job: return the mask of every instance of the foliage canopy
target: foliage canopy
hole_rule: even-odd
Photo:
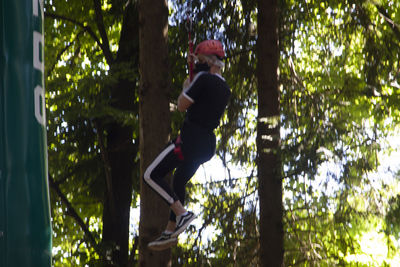
[[[374,175],[386,154],[392,150],[388,137],[395,135],[399,125],[400,89],[400,3],[396,1],[366,1],[356,0],[302,1],[280,0],[279,42],[280,48],[279,81],[281,97],[281,126],[284,196],[285,264],[289,266],[339,265],[354,266],[386,266],[400,259],[399,226],[400,195],[397,174],[389,171],[385,178]],[[109,0],[105,1],[65,1],[47,0],[45,4],[45,21],[46,105],[48,117],[49,173],[52,182],[52,215],[54,234],[54,266],[101,265],[108,244],[102,243],[103,213],[107,175],[102,150],[106,145],[107,123],[118,123],[132,128],[132,153],[133,209],[136,205],[139,191],[138,118],[138,61],[134,55],[128,61],[115,66],[119,54],[126,9],[136,1]],[[199,178],[201,170],[188,188],[191,206],[201,211],[201,224],[191,227],[186,242],[173,250],[173,261],[191,266],[256,265],[258,252],[258,225],[256,155],[257,80],[255,75],[257,28],[269,25],[256,25],[257,1],[193,1],[194,29],[196,42],[210,37],[222,40],[227,50],[225,77],[232,89],[232,97],[218,133],[217,155],[225,169],[223,177],[217,177],[207,170],[204,180]],[[187,33],[186,28],[186,1],[171,1],[168,36],[172,82],[170,101],[175,102],[186,74]],[[115,108],[113,87],[121,79],[129,80],[133,105],[126,109]],[[137,226],[133,225],[130,239],[131,263],[137,261],[137,245],[134,237]],[[182,120],[182,114],[172,112],[172,134],[176,134]],[[379,243],[382,250],[374,252],[366,247],[366,240]],[[99,25],[95,2],[101,3],[103,30]]]

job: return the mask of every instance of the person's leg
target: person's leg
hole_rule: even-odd
[[[187,169],[186,164],[183,164],[184,168],[178,167],[182,165],[182,161],[180,161],[174,152],[175,145],[173,143],[165,148],[147,169],[144,175],[145,182],[169,204],[171,209],[171,214],[173,214],[174,218],[171,222],[168,228],[172,228],[173,223],[175,220],[176,215],[180,215],[186,212],[180,200],[184,201],[184,195],[180,198],[170,187],[164,178],[169,172],[178,166],[177,171],[178,177],[178,181],[182,180],[180,173],[182,173],[181,169]],[[174,177],[174,185],[175,183],[176,177]],[[193,175],[192,173],[189,178]],[[184,191],[184,184],[183,189]]]
[[[176,219],[174,220],[169,219],[169,220],[165,229],[166,232],[171,233],[175,230],[176,226]],[[172,213],[173,213],[172,209],[171,212]]]
[[[176,169],[174,174],[173,185],[173,190],[177,196],[180,202],[176,204],[177,208],[180,212],[178,213],[171,211],[170,216],[170,221],[175,222],[176,220],[176,215],[180,215],[184,213],[186,210],[182,211],[183,206],[185,198],[185,188],[187,183],[193,176],[197,170],[200,165],[199,163],[193,162],[183,162],[183,163],[179,165]]]
[[[174,152],[175,145],[172,143],[166,147],[150,165],[145,172],[144,177],[144,181],[158,194],[170,205],[171,209],[175,209],[175,212],[182,212],[178,209],[176,209],[177,204],[175,203],[180,203],[177,196],[170,187],[166,180],[164,179],[167,174],[175,168],[181,161],[177,157]],[[148,244],[148,247],[153,250],[162,250],[167,248],[177,243],[177,238],[171,236],[175,228],[175,222],[169,222],[165,231],[161,233],[161,236],[156,239]]]
[[[144,174],[144,181],[159,195],[171,206],[175,202],[179,200],[178,196],[174,192],[170,187],[170,186],[164,178],[171,171],[178,166],[180,162],[174,153],[175,144],[171,143],[171,144],[167,146],[147,168]]]
[[[186,211],[183,206],[185,195],[185,188],[186,184],[194,174],[200,165],[201,164],[189,161],[182,161],[176,154],[174,150],[177,146],[172,143],[166,147],[147,169],[144,175],[145,182],[161,196],[171,207],[170,219],[163,234],[168,234],[172,232],[171,236],[175,237],[184,230],[195,217],[193,213]],[[173,191],[164,179],[164,178],[172,169],[176,168],[173,181]],[[176,224],[176,216],[179,216],[180,220]],[[157,245],[157,240],[154,245]]]
[[[189,162],[184,162],[178,166],[174,174],[173,185],[173,189],[179,200],[174,203],[171,207],[170,218],[165,231],[172,232],[171,236],[176,237],[185,230],[188,225],[194,220],[196,216],[191,212],[186,210],[183,206],[184,201],[185,197],[185,188],[187,183],[192,177],[197,170],[200,165],[199,163]]]

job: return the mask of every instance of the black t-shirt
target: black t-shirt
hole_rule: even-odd
[[[206,129],[213,130],[219,126],[221,117],[223,114],[229,99],[231,92],[229,87],[222,76],[205,72],[199,72],[195,77],[191,84],[182,94],[194,103],[187,109],[186,120],[190,122],[198,125]]]

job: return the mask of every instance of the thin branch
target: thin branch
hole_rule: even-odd
[[[101,7],[101,3],[100,0],[93,0],[95,13],[96,20],[96,24],[100,34],[102,42],[102,47],[104,54],[105,58],[109,65],[113,65],[112,64],[114,60],[109,46],[109,43],[106,31],[104,25],[104,21]]]
[[[212,222],[213,217],[210,216],[203,224],[199,230],[198,229],[198,234],[194,241],[192,246],[192,250],[193,250],[195,246],[200,246],[201,241],[202,237],[202,233],[204,229],[205,230],[207,226],[209,226]],[[200,240],[198,243],[199,238]]]
[[[231,178],[233,177],[227,178],[220,180],[208,181],[204,182],[192,183],[193,186],[203,186],[221,184],[229,184],[230,187],[233,187],[234,182],[235,182],[243,180],[250,180],[256,177],[253,173],[251,175],[244,177]]]
[[[65,16],[50,12],[46,11],[45,13],[45,17],[62,20],[69,22],[76,25],[81,28],[90,35],[99,46],[102,50],[107,61],[110,65],[113,61],[113,58],[111,52],[109,49],[108,41],[106,45],[102,43],[90,26],[85,26],[84,23],[80,22],[76,20]]]
[[[393,31],[399,41],[400,41],[400,29],[399,31],[400,26],[397,24],[391,19],[390,18],[386,11],[383,7],[379,5],[375,5],[378,11],[380,16],[384,18],[387,23]]]
[[[136,265],[134,264],[138,262],[135,259],[136,250],[138,249],[139,240],[139,236],[135,235],[134,239],[134,243],[130,254],[129,260],[127,266],[128,267],[132,267]]]
[[[96,252],[101,256],[101,252],[94,237],[89,229],[82,219],[76,211],[69,200],[67,198],[62,192],[57,182],[55,182],[55,181],[51,175],[50,174],[48,178],[50,187],[54,190],[61,200],[64,205],[66,206],[67,210],[67,214],[73,218],[81,228],[87,237],[89,242]]]
[[[116,216],[115,205],[114,196],[113,185],[112,180],[111,167],[108,155],[103,141],[104,139],[103,131],[99,124],[97,120],[93,120],[94,126],[97,130],[97,135],[100,148],[100,151],[104,165],[105,171],[107,190],[107,194],[109,201],[111,216],[113,220],[116,220]]]
[[[100,47],[103,47],[102,43],[91,28],[90,26],[86,26],[82,23],[76,20],[69,18],[65,16],[50,12],[46,11],[45,13],[45,17],[47,17],[55,19],[64,20],[71,23],[76,25],[88,32],[89,34]]]
[[[61,58],[62,55],[72,46],[76,39],[79,39],[79,36],[83,34],[85,31],[83,30],[79,32],[78,33],[73,41],[72,41],[63,49],[57,54],[56,59],[53,65],[48,71],[46,77],[49,76],[54,69],[56,65]]]

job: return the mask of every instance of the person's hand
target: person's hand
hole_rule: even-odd
[[[190,66],[191,62],[193,64],[198,60],[196,55],[192,53],[189,53],[188,56],[187,61]]]

